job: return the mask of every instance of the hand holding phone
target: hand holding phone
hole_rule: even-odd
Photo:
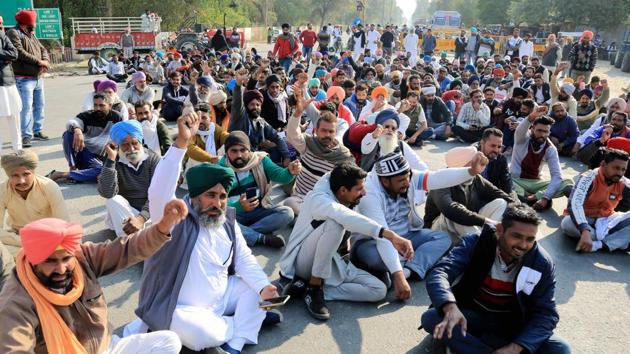
[[[286,304],[290,298],[290,294],[285,296],[281,296],[272,298],[265,300],[261,300],[259,303],[259,308],[263,309],[264,310],[268,310],[282,306]]]

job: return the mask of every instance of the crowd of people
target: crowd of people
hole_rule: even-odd
[[[281,313],[260,302],[288,294],[315,319],[326,320],[332,316],[327,301],[380,302],[391,288],[398,300],[411,298],[410,282],[424,281],[433,306],[421,315],[421,326],[437,340],[459,353],[570,353],[570,344],[553,333],[559,319],[554,297],[556,282],[553,258],[536,241],[542,213],[556,203],[568,203],[560,230],[575,240],[577,252],[628,250],[630,243],[628,156],[630,149],[629,96],[611,98],[607,82],[591,74],[596,63],[589,30],[571,47],[570,63],[538,57],[516,31],[505,53],[495,53],[487,31],[463,33],[454,59],[434,53],[435,43],[429,29],[421,41],[412,28],[400,42],[389,25],[379,32],[374,25],[353,27],[349,49],[337,54],[327,52],[331,38],[308,27],[296,37],[286,23],[272,50],[265,55],[253,49],[170,51],[161,59],[155,52],[134,63],[132,77],[113,76],[127,85],[123,93],[109,75],[94,82],[81,112],[67,121],[61,143],[69,169],[38,174],[38,155],[28,148],[32,134],[43,140],[43,75],[49,68],[46,52],[33,35],[34,12],[25,10],[15,15],[19,25],[0,34],[0,118],[9,121],[13,152],[3,153],[0,163],[9,178],[0,185],[0,215],[3,243],[21,247],[15,260],[1,243],[0,352],[75,353],[179,353],[181,349],[239,354],[245,345],[256,344],[260,329],[283,321]],[[136,320],[126,325],[122,339],[111,332],[98,278],[144,261]],[[93,183],[105,202],[108,226],[117,236],[104,243],[81,243],[82,225],[70,222],[60,183]],[[447,168],[430,167],[413,150],[433,140],[454,142],[444,157]],[[281,248],[280,273],[271,282],[251,252],[257,247]],[[558,156],[575,156],[589,166],[575,182],[565,177]],[[154,87],[165,79],[161,99],[156,101]],[[178,190],[188,191],[183,199],[175,198]],[[542,177],[545,163],[551,179]],[[292,229],[287,239],[280,233]]]

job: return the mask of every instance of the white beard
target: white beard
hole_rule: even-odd
[[[135,165],[144,158],[144,157],[146,153],[143,148],[136,153],[123,153],[123,155],[128,161],[134,165]]]
[[[392,135],[383,134],[379,138],[380,156],[383,156],[395,151],[395,150],[398,146],[398,138],[396,134]]]

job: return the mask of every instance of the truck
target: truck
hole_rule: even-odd
[[[144,53],[154,50],[158,47],[157,39],[159,32],[159,22],[155,23],[151,23],[141,17],[71,17],[72,25],[72,31],[71,46],[76,53],[83,54],[99,51],[102,57],[107,57],[107,54],[116,52],[122,49],[120,42],[121,35],[128,29],[133,36],[135,44],[134,49]]]

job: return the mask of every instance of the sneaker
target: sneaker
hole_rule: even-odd
[[[291,284],[293,280],[289,278],[284,276],[280,271],[279,273],[279,278],[271,282],[271,284],[275,286],[277,288],[277,292],[282,296],[286,296],[285,292]]]
[[[299,277],[295,276],[292,281],[284,290],[283,296],[289,295],[294,298],[302,298],[305,296],[307,289],[307,284],[305,280]]]
[[[35,132],[33,138],[35,140],[40,140],[44,141],[49,140],[49,136],[48,136],[41,132]]]
[[[330,318],[330,314],[329,310],[326,306],[324,298],[324,294],[322,286],[311,286],[309,285],[306,290],[306,294],[304,300],[308,310],[312,317],[316,319],[323,320],[327,320]]]
[[[32,145],[31,138],[27,137],[23,137],[22,140],[22,147],[24,148],[28,148],[32,147]]]
[[[264,234],[261,243],[264,245],[274,248],[281,248],[285,246],[285,241],[282,236],[278,235],[270,234],[266,234],[265,236]]]
[[[242,352],[240,351],[235,349],[230,346],[226,343],[224,343],[224,344],[220,346],[220,350],[221,349],[227,353],[232,354],[239,354]]]
[[[283,316],[281,312],[275,309],[273,309],[266,312],[266,316],[264,320],[263,319],[262,327],[274,326],[275,325],[279,323],[283,322]]]

